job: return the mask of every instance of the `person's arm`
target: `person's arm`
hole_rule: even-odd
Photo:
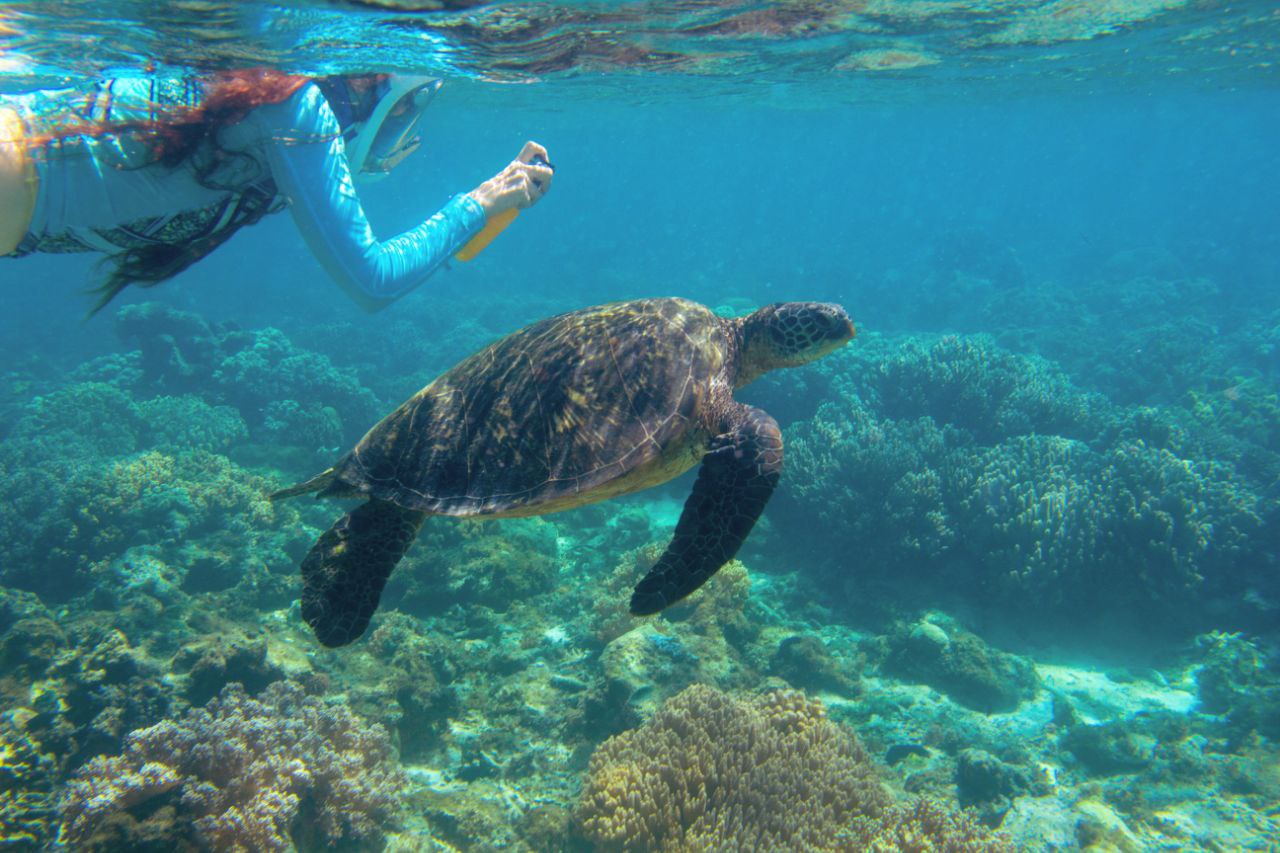
[[[443,208],[420,225],[389,240],[379,241],[374,234],[356,192],[337,120],[318,87],[308,85],[282,104],[260,108],[261,117],[271,134],[265,149],[278,190],[289,199],[296,224],[315,256],[349,296],[367,310],[378,310],[418,286],[486,225],[486,209],[475,199],[464,192],[453,197]]]

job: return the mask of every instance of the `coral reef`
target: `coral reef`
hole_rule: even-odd
[[[8,851],[34,851],[46,849],[53,840],[56,812],[54,789],[56,779],[55,764],[51,757],[40,751],[20,724],[23,715],[8,713],[0,717],[0,847]]]
[[[85,621],[72,628],[67,646],[60,648],[40,679],[33,683],[24,700],[34,713],[25,727],[59,763],[60,769],[73,768],[92,756],[117,750],[128,731],[157,722],[172,712],[176,700],[166,687],[162,671],[118,629]]]
[[[249,698],[240,686],[232,684],[206,706],[130,734],[121,755],[93,759],[76,774],[62,803],[62,840],[80,850],[126,849],[140,838],[166,838],[172,847],[194,846],[240,851],[303,849],[380,836],[397,810],[397,795],[404,781],[395,765],[385,730],[366,724],[341,705],[327,704],[283,680],[268,687],[257,700]]]
[[[892,584],[945,605],[948,596],[1053,630],[1083,610],[1117,622],[1132,621],[1135,611],[1145,628],[1186,636],[1211,624],[1223,610],[1249,616],[1244,597],[1258,593],[1258,565],[1275,565],[1276,554],[1261,544],[1280,533],[1278,507],[1231,463],[1207,456],[1213,451],[1176,418],[1146,411],[1125,412],[1075,388],[1041,361],[1005,352],[987,338],[942,338],[927,346],[909,340],[894,351],[872,336],[858,354],[836,356],[838,401],[822,404],[812,422],[788,426],[788,485],[770,510],[786,539],[802,529],[836,583]],[[858,572],[846,571],[854,553]]]
[[[1103,255],[1069,288],[1047,287],[1032,259],[977,231],[938,247],[924,276],[950,284],[933,302],[897,294],[920,328],[986,330],[990,335],[868,334],[818,366],[762,378],[749,394],[785,426],[788,458],[783,483],[741,553],[695,594],[651,619],[628,614],[628,594],[669,540],[687,482],[537,520],[432,521],[385,591],[386,606],[363,642],[337,653],[317,648],[296,614],[298,560],[342,508],[332,501],[268,504],[271,488],[319,470],[395,402],[495,334],[564,306],[565,296],[512,300],[470,291],[452,312],[437,299],[402,302],[396,314],[277,329],[233,326],[149,302],[121,309],[116,326],[126,352],[25,355],[10,362],[0,387],[0,847],[74,849],[578,849],[804,848],[878,851],[997,849],[1006,835],[1018,849],[1263,849],[1280,835],[1280,681],[1278,540],[1280,536],[1280,313],[1237,294],[1237,317],[1218,304],[1232,297],[1159,250]],[[862,294],[890,305],[910,269]],[[713,303],[739,314],[750,300],[732,291]],[[819,690],[827,706],[783,690]]]
[[[359,383],[352,371],[337,368],[326,355],[296,348],[283,332],[272,328],[247,331],[224,324],[214,326],[197,316],[156,303],[143,303],[124,307],[116,314],[116,330],[123,340],[138,347],[141,354],[140,389],[164,395],[195,393],[238,410],[257,440],[317,450],[353,443],[381,414],[382,407],[376,397]]]
[[[437,614],[452,606],[484,606],[504,613],[515,603],[552,590],[558,579],[559,569],[557,540],[554,526],[542,518],[508,519],[496,523],[445,518],[425,525],[414,546],[389,582],[383,598],[384,606],[397,606],[417,615]]]
[[[62,601],[91,589],[105,607],[140,592],[170,602],[189,577],[196,590],[211,588],[199,570],[219,562],[236,564],[220,584],[227,587],[266,561],[286,568],[295,560],[285,551],[308,536],[297,524],[299,508],[275,507],[265,499],[274,482],[245,470],[214,451],[243,433],[243,424],[230,408],[209,406],[191,397],[163,397],[137,404],[130,395],[109,385],[75,384],[33,401],[0,449],[0,496],[13,510],[0,515],[0,583],[35,591],[51,601]]]
[[[823,850],[856,849],[977,850],[1002,849],[1002,843],[971,822],[924,803],[896,808],[858,741],[826,719],[822,704],[795,693],[779,690],[753,699],[738,699],[697,684],[669,700],[643,727],[608,739],[593,755],[576,819],[582,835],[601,849],[648,850],[761,848]]]
[[[1268,666],[1266,654],[1253,642],[1241,635],[1217,632],[1200,638],[1198,644],[1205,654],[1204,663],[1197,669],[1195,677],[1201,710],[1211,714],[1224,715],[1228,720],[1233,742],[1245,742],[1256,733],[1280,742],[1280,675],[1275,664]]]

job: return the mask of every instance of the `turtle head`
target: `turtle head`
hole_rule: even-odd
[[[768,305],[739,320],[743,346],[737,386],[741,387],[769,370],[803,365],[818,359],[841,347],[855,336],[855,327],[845,310],[837,304],[813,302],[788,302]]]

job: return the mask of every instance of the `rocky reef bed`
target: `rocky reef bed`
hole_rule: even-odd
[[[86,363],[61,383],[11,376],[0,447],[0,842],[12,849],[586,850],[729,849],[755,838],[830,850],[1271,849],[1280,843],[1280,660],[1275,629],[1277,521],[1273,394],[1261,383],[1158,408],[1120,405],[1045,362],[980,336],[868,337],[830,368],[798,380],[787,423],[788,483],[741,555],[693,597],[650,620],[627,614],[628,591],[661,551],[682,497],[678,486],[549,518],[485,523],[432,520],[391,582],[368,637],[346,650],[319,648],[297,616],[297,562],[335,514],[333,505],[266,502],[269,490],[311,472],[392,404],[400,392],[274,331],[227,328],[157,305],[137,305],[117,315],[124,352]]]

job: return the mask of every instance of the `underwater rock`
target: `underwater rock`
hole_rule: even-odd
[[[64,631],[50,618],[38,616],[19,620],[11,625],[0,638],[0,670],[29,682],[39,679],[61,651],[67,647],[68,640]]]
[[[1010,711],[1035,694],[1039,681],[1033,666],[1022,658],[991,648],[977,636],[937,614],[908,626],[901,626],[887,638],[888,652],[883,665],[886,671],[923,682],[946,694],[954,701],[985,713]]]
[[[1106,804],[1096,800],[1084,800],[1077,803],[1074,808],[1078,816],[1076,831],[1076,839],[1082,849],[1118,850],[1122,853],[1137,853],[1148,848],[1132,832],[1121,817]]]
[[[610,642],[600,655],[600,664],[609,691],[621,697],[630,714],[637,719],[647,718],[662,701],[663,691],[657,688],[691,680],[696,661],[677,638],[661,633],[652,623],[646,622]]]
[[[268,648],[265,640],[242,637],[230,640],[215,635],[205,637],[184,647],[174,658],[171,665],[172,672],[187,674],[185,698],[194,705],[202,705],[222,691],[224,687],[233,682],[241,684],[249,695],[256,695],[269,684],[284,677],[284,673],[267,659]]]
[[[1199,637],[1196,643],[1204,655],[1204,661],[1196,671],[1195,677],[1201,710],[1213,714],[1225,715],[1229,721],[1233,740],[1242,741],[1254,731],[1274,740],[1280,737],[1280,671],[1275,663],[1268,666],[1267,658],[1257,645],[1239,634],[1218,632]]]
[[[389,703],[394,703],[395,712],[390,721],[396,727],[402,757],[409,762],[436,747],[439,733],[447,726],[449,717],[458,709],[458,698],[453,683],[457,677],[458,665],[454,660],[456,652],[438,639],[425,636],[415,620],[403,613],[389,612],[383,615],[368,641],[368,652],[383,665],[376,683],[365,690],[371,700],[381,702],[384,714]]]
[[[15,623],[24,619],[33,618],[51,619],[52,615],[37,595],[28,591],[0,586],[0,632],[8,631]]]
[[[1024,795],[1015,799],[1011,807],[1005,814],[1000,825],[1001,832],[1012,840],[1015,849],[1029,851],[1070,851],[1078,848],[1077,831],[1078,816],[1072,811],[1068,802],[1056,797],[1036,797]]]
[[[555,525],[539,518],[505,520],[500,524],[445,518],[425,524],[414,547],[409,552],[401,569],[392,575],[383,596],[383,610],[392,605],[417,615],[436,615],[459,603],[464,606],[482,605],[503,614],[515,604],[553,590],[559,575],[558,547]]]
[[[811,690],[828,690],[846,696],[854,696],[861,690],[857,680],[841,670],[840,666],[834,661],[823,642],[810,634],[784,638],[770,662],[770,672],[785,680],[794,687]]]
[[[912,757],[928,758],[930,754],[928,747],[913,743],[905,743],[903,744],[895,744],[889,747],[885,754],[884,761],[888,766],[892,767],[899,763]]]
[[[956,759],[955,781],[960,804],[965,807],[978,806],[983,822],[992,826],[998,826],[1005,813],[1011,808],[1012,799],[1030,788],[1028,774],[1023,769],[1009,764],[982,749],[970,748],[961,751]]]
[[[231,685],[204,707],[131,733],[121,755],[92,759],[72,779],[62,804],[62,839],[77,850],[111,850],[136,841],[139,831],[176,849],[309,850],[346,843],[376,844],[398,809],[398,794],[405,781],[395,764],[386,731],[361,720],[340,704],[327,703],[282,680],[269,686],[258,700],[249,698],[239,685]]]
[[[1083,764],[1092,772],[1103,775],[1129,773],[1141,770],[1151,764],[1154,757],[1156,742],[1154,738],[1134,731],[1126,720],[1108,723],[1078,725],[1067,731],[1062,744]]]
[[[63,767],[73,767],[92,756],[118,749],[125,734],[132,728],[150,724],[170,713],[172,692],[164,686],[160,670],[133,646],[121,631],[89,623],[68,628],[71,646],[59,652],[45,674],[45,678],[32,685],[28,702],[35,713],[26,726]]]

